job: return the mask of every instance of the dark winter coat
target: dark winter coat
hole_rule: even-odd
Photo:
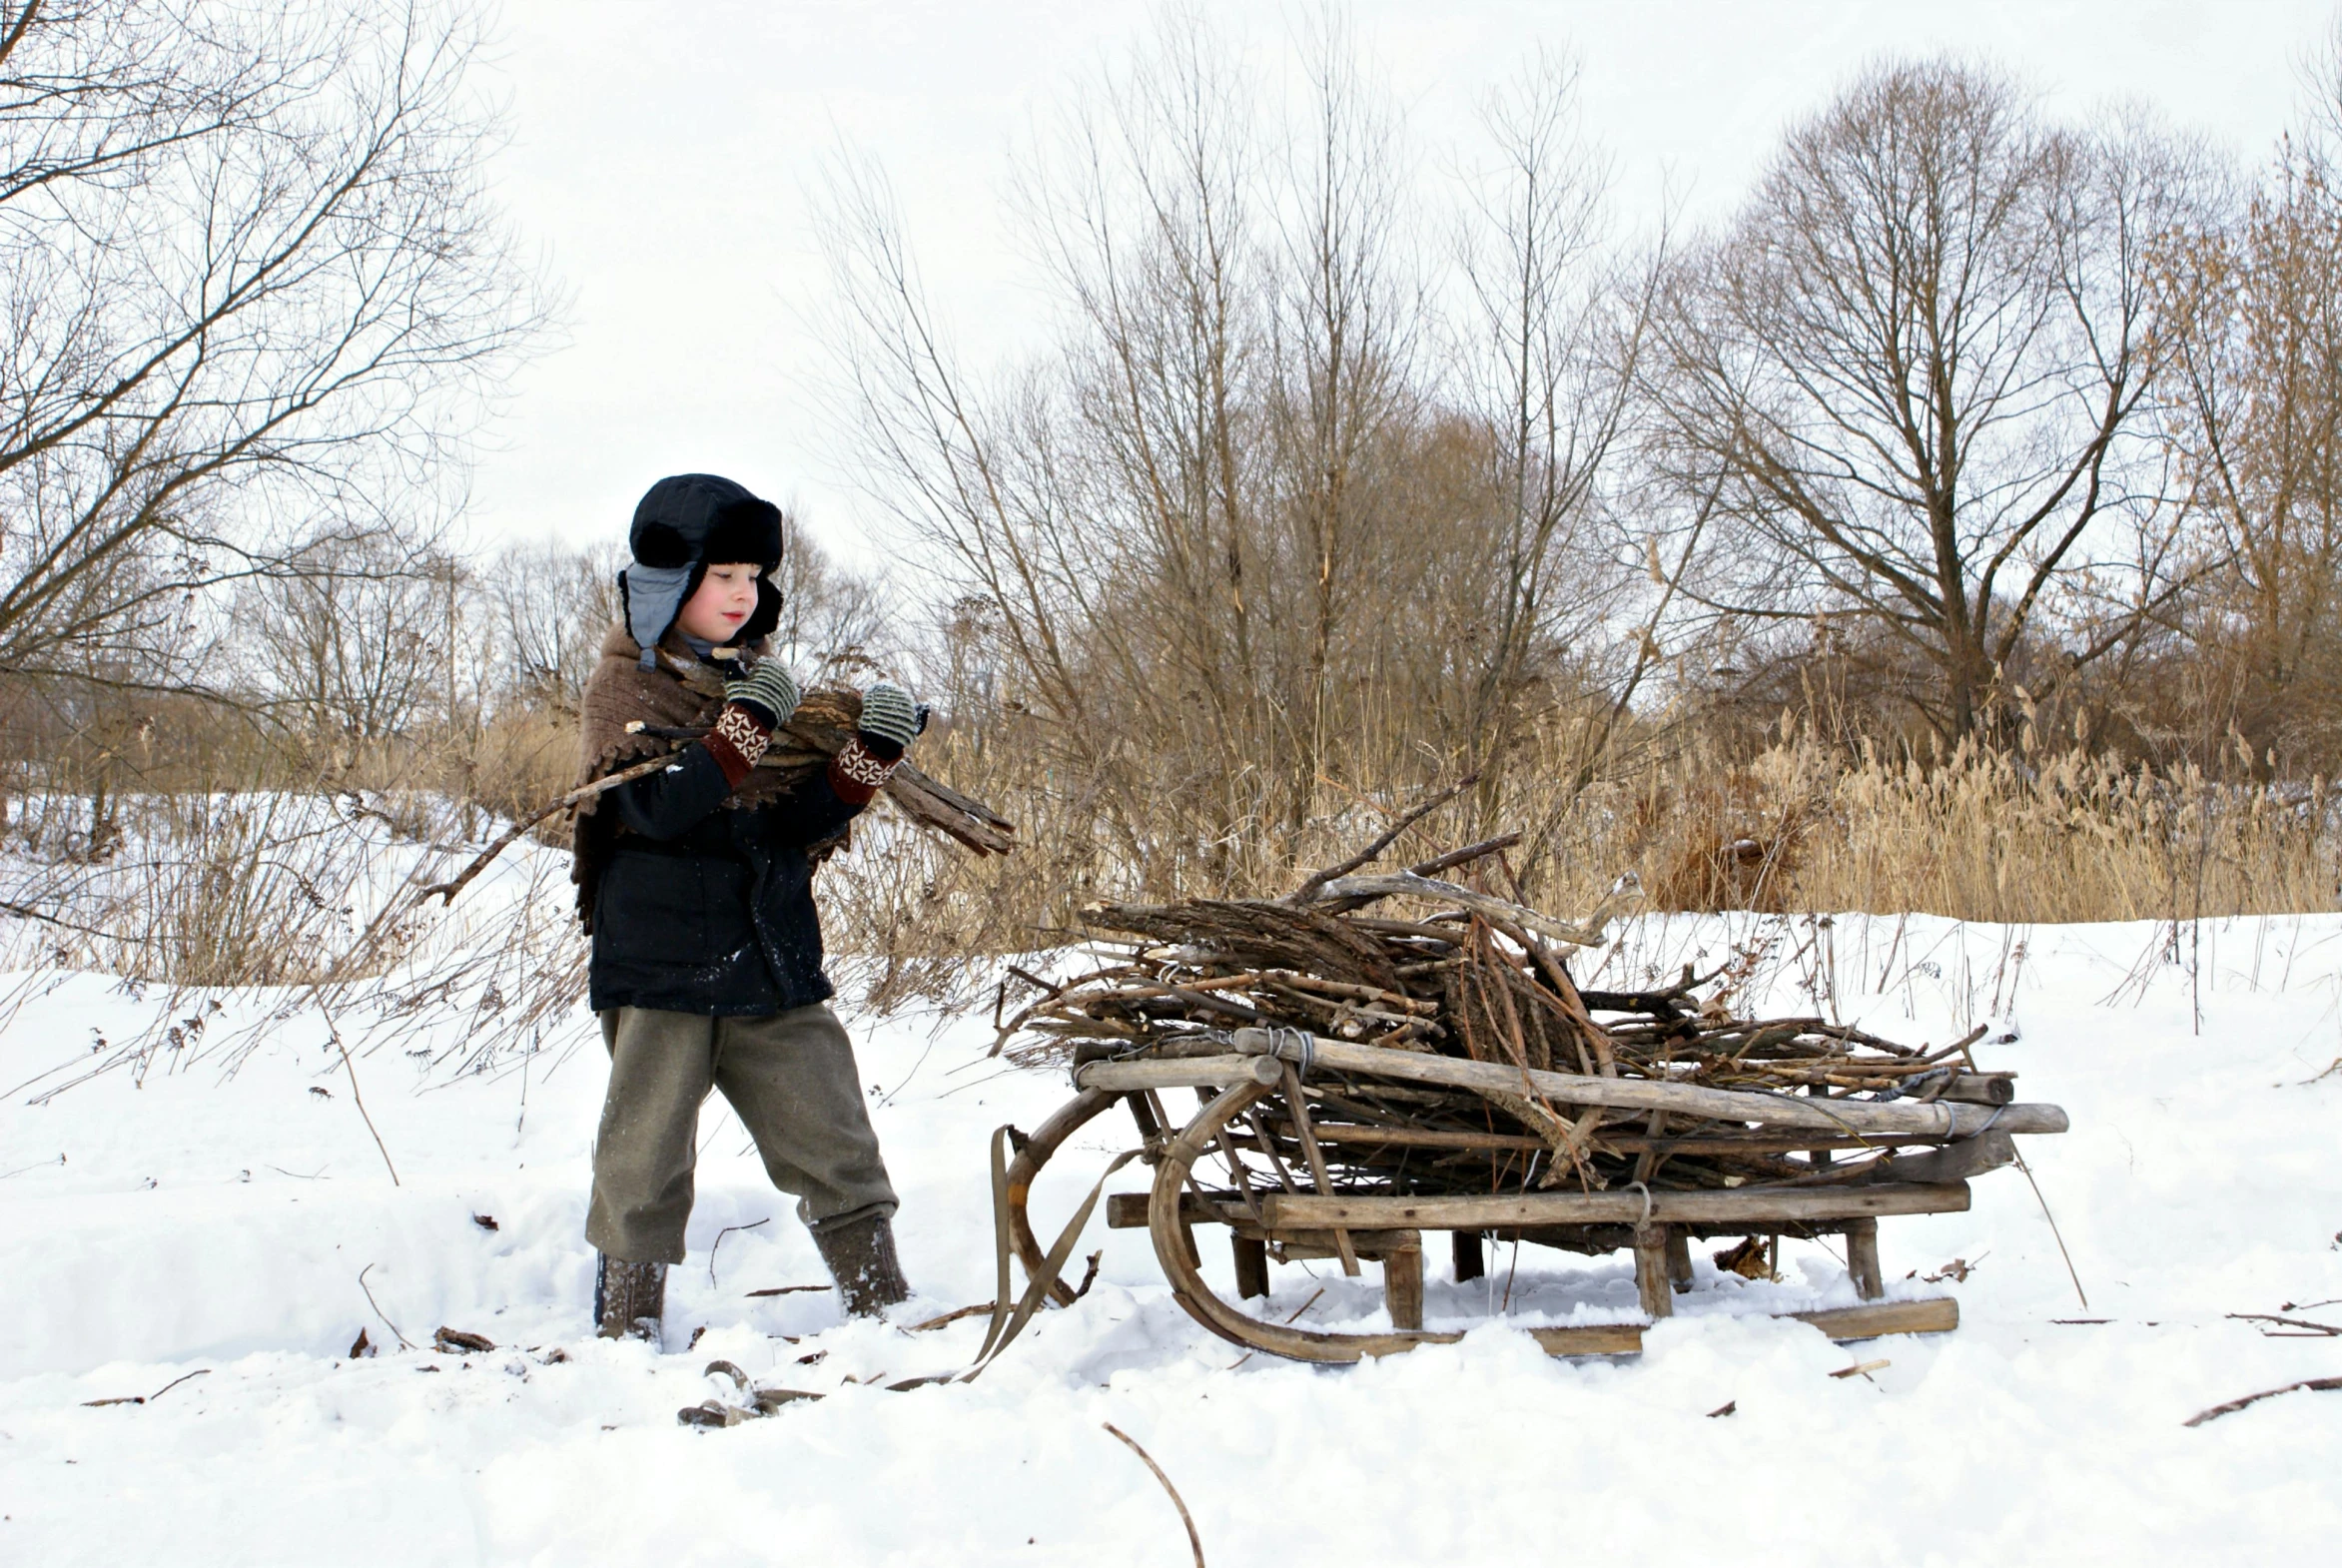
[[[590,934],[589,999],[595,1011],[632,1007],[710,1016],[756,1016],[807,1006],[830,998],[807,848],[835,838],[856,813],[819,773],[795,785],[771,773],[751,775],[736,792],[704,745],[694,741],[669,766],[581,804],[574,829],[580,914]],[[633,561],[619,577],[624,623],[606,636],[581,711],[581,782],[603,776],[671,744],[625,728],[634,722],[669,728],[712,723],[723,701],[722,680],[740,668],[696,658],[672,624],[710,562],[778,563],[784,542],[780,510],[728,478],[694,472],[661,479],[641,498],[628,535]],[[758,607],[735,639],[757,654],[778,616],[779,593],[760,577]]]
[[[589,996],[596,1012],[630,1006],[716,1017],[771,1014],[824,1001],[835,991],[823,971],[823,947],[807,847],[834,837],[860,810],[841,801],[820,772],[788,795],[750,810],[721,810],[730,794],[723,773],[702,745],[692,744],[671,767],[610,791],[600,811],[618,829],[607,843],[593,893]]]

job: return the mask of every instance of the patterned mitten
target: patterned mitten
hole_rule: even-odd
[[[739,789],[769,747],[773,732],[795,712],[801,696],[796,682],[779,660],[761,660],[745,678],[725,682],[726,702],[704,743],[732,789]]]
[[[761,715],[768,729],[777,729],[793,715],[801,699],[799,685],[780,660],[767,658],[759,661],[744,678],[725,682],[724,692],[727,702],[748,705],[762,710]]]
[[[899,685],[882,681],[871,686],[864,694],[859,728],[830,763],[829,782],[841,800],[851,805],[866,806],[888,780],[921,727],[920,714],[909,693]]]

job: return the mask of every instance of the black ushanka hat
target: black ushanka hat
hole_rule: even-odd
[[[697,589],[709,563],[750,562],[769,574],[782,559],[783,531],[780,509],[735,482],[716,475],[692,473],[665,477],[653,484],[636,507],[628,536],[633,563],[618,574],[627,628],[642,649],[643,668],[655,667],[655,646],[673,624],[678,611]],[[782,596],[765,575],[759,574],[757,607],[738,633],[744,643],[769,634],[778,624]]]

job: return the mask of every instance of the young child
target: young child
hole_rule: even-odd
[[[675,742],[627,730],[633,720],[653,727],[713,726],[666,768],[591,798],[577,817],[573,876],[590,945],[589,991],[611,1059],[586,1233],[600,1255],[595,1307],[599,1333],[659,1339],[666,1266],[683,1260],[700,1108],[711,1088],[722,1091],[752,1138],[774,1184],[793,1195],[851,1314],[871,1315],[908,1296],[889,1223],[898,1203],[867,1114],[850,1040],[831,1010],[808,849],[838,836],[885,782],[920,727],[920,714],[903,688],[882,681],[865,692],[859,731],[823,772],[793,787],[755,764],[799,703],[798,685],[766,648],[782,599],[766,578],[782,557],[779,510],[727,478],[688,473],[658,480],[639,502],[630,529],[631,564],[619,575],[624,624],[610,629],[583,698],[582,777],[586,782],[671,749]]]

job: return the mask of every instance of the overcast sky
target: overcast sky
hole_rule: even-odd
[[[572,298],[565,345],[524,371],[476,468],[471,525],[483,540],[553,536],[580,543],[621,533],[636,496],[660,474],[715,470],[800,507],[816,535],[848,559],[873,560],[881,544],[815,405],[820,359],[800,323],[825,286],[804,222],[805,180],[839,135],[879,158],[896,184],[917,253],[963,348],[980,362],[1012,357],[1040,331],[1040,308],[998,209],[1011,143],[1104,58],[1119,57],[1146,33],[1155,8],[1131,0],[510,0],[489,80],[509,101],[511,145],[498,162],[500,199]],[[1354,0],[1356,32],[1426,143],[1465,133],[1478,98],[1543,44],[1580,61],[1586,128],[1616,159],[1618,223],[1646,225],[1672,189],[1693,219],[1729,210],[1789,123],[1816,110],[1852,72],[1881,55],[1957,51],[2011,68],[2061,113],[2131,98],[2257,162],[2298,113],[2301,64],[2333,24],[2334,0],[2035,0],[2021,4],[1912,0]],[[1282,53],[1293,13],[1268,3],[1202,5],[1201,10],[1265,60]]]

